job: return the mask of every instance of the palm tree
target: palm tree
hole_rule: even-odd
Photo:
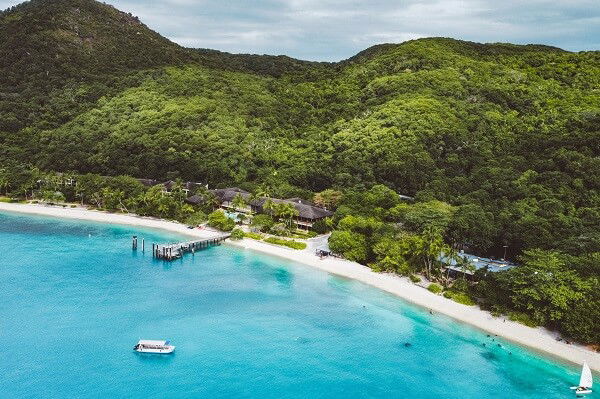
[[[0,168],[0,190],[3,190],[5,195],[7,195],[7,190],[10,183],[8,172],[4,168]]]
[[[441,233],[437,230],[432,228],[426,228],[422,235],[417,237],[415,245],[414,253],[423,263],[426,275],[430,281],[436,268],[440,263],[440,257],[451,252],[451,248],[444,243]]]
[[[280,218],[284,220],[289,230],[292,230],[293,220],[294,217],[298,216],[299,212],[292,204],[288,203],[281,203],[276,206],[275,211],[275,215]]]
[[[476,269],[475,265],[465,256],[456,255],[456,266],[460,268],[463,274],[463,278],[466,278],[466,273],[469,272],[473,273]]]
[[[262,208],[264,212],[271,215],[275,213],[276,208],[276,204],[269,198],[267,198],[265,202],[263,204]]]
[[[248,204],[241,194],[237,193],[239,194],[236,194],[232,201],[232,205],[235,210],[237,211],[241,210],[245,210]]]
[[[75,185],[74,189],[75,197],[77,197],[81,199],[81,206],[84,206],[84,203],[85,191],[84,187],[76,182]]]

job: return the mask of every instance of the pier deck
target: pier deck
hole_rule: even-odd
[[[220,236],[199,240],[175,243],[163,244],[152,244],[152,253],[154,258],[170,261],[181,258],[186,253],[194,253],[199,250],[220,244],[231,235],[225,234]],[[137,250],[137,237],[134,235],[133,242],[133,249]]]

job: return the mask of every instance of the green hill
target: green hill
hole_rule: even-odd
[[[437,199],[458,205],[476,203],[492,215],[491,242],[508,242],[516,253],[527,247],[557,248],[574,253],[600,251],[600,192],[600,52],[573,53],[542,45],[481,44],[442,38],[435,38],[375,46],[339,63],[313,63],[282,57],[231,54],[182,48],[148,29],[137,18],[91,0],[32,0],[0,14],[0,157],[34,164],[42,169],[157,178],[177,177],[219,185],[267,186],[274,196],[308,195],[328,188],[359,189],[381,184],[420,200]]]

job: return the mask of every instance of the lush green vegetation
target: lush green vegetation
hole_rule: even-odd
[[[244,235],[244,237],[250,238],[256,240],[261,240],[265,237],[261,234],[249,232],[246,232]]]
[[[219,209],[211,213],[208,217],[208,225],[214,228],[224,231],[232,231],[235,226],[235,221],[227,216],[224,211]]]
[[[435,294],[438,294],[442,292],[443,291],[443,287],[438,284],[434,283],[431,283],[427,288],[429,291]]]
[[[482,214],[475,204],[453,205],[436,200],[406,203],[392,190],[382,185],[375,185],[369,191],[347,191],[335,214],[336,228],[329,241],[331,250],[349,259],[370,265],[375,270],[386,271],[414,277],[419,272],[433,282],[429,287],[432,292],[439,293],[446,289],[444,296],[470,306],[477,300],[481,306],[499,315],[504,314],[526,325],[543,325],[557,329],[575,339],[588,343],[600,343],[600,309],[597,291],[600,286],[600,254],[596,252],[577,254],[538,248],[527,249],[517,259],[521,266],[506,271],[493,273],[482,270],[475,272],[475,281],[470,283],[463,279],[451,280],[443,267],[442,258],[455,258],[459,267],[466,271],[474,271],[473,267],[462,257],[456,251],[468,244],[475,246],[470,238],[483,240],[475,234],[486,231],[485,220],[478,219]]]
[[[292,240],[288,240],[275,237],[267,237],[262,241],[272,244],[283,246],[285,246],[293,249],[302,250],[306,248],[307,244],[303,242],[300,242]]]
[[[444,292],[444,296],[457,302],[466,305],[471,306],[476,304],[476,302],[466,293],[459,291],[449,290]]]
[[[236,240],[240,240],[244,238],[245,236],[245,234],[243,230],[239,228],[236,228],[231,231],[231,233],[230,238]]]
[[[280,197],[298,196],[336,210],[335,218],[314,227],[319,231],[334,230],[329,244],[335,252],[379,270],[409,275],[419,273],[443,285],[459,302],[474,297],[486,308],[556,329],[585,343],[600,343],[600,52],[571,53],[545,46],[485,45],[448,39],[427,39],[373,47],[340,64],[308,63],[284,57],[243,56],[181,48],[146,28],[136,18],[91,0],[34,0],[0,13],[0,193],[46,201],[76,201],[115,211],[128,211],[197,223],[214,210],[210,201],[195,209],[183,203],[181,187],[168,196],[158,188],[147,188],[128,176],[199,181],[214,186],[237,185],[250,191]],[[441,267],[440,253],[452,256],[462,247],[480,255],[502,256],[506,247],[509,258],[522,261],[523,267],[500,273],[476,273],[476,283],[456,289]],[[287,232],[294,212],[274,206],[271,215],[256,216],[250,225],[258,231]],[[47,176],[40,186],[40,170],[83,174],[76,187],[65,186]],[[208,223],[229,229],[233,223],[214,213]],[[415,198],[409,202],[397,193]]]

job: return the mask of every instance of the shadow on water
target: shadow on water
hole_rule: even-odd
[[[142,353],[133,351],[132,355],[136,357],[138,362],[145,364],[166,365],[170,364],[174,361],[176,354],[174,353],[168,354],[164,354]]]
[[[290,287],[293,281],[293,274],[291,273],[287,270],[283,268],[278,268],[273,271],[273,275],[276,281],[283,286],[288,287]]]
[[[14,226],[18,223],[19,228],[18,230],[19,234],[32,235],[40,235],[49,234],[67,236],[85,237],[103,234],[107,232],[100,226],[96,226],[92,224],[83,224],[68,220],[60,220],[60,224],[57,220],[51,218],[33,217],[29,215],[0,214],[0,233],[11,233],[15,231]]]
[[[492,352],[488,351],[480,353],[482,354],[480,355],[487,360],[492,361],[496,361],[500,360],[499,356],[496,354]]]
[[[311,340],[310,339],[305,337],[300,337],[300,336],[295,338],[295,341],[300,344],[306,344],[311,342]]]

